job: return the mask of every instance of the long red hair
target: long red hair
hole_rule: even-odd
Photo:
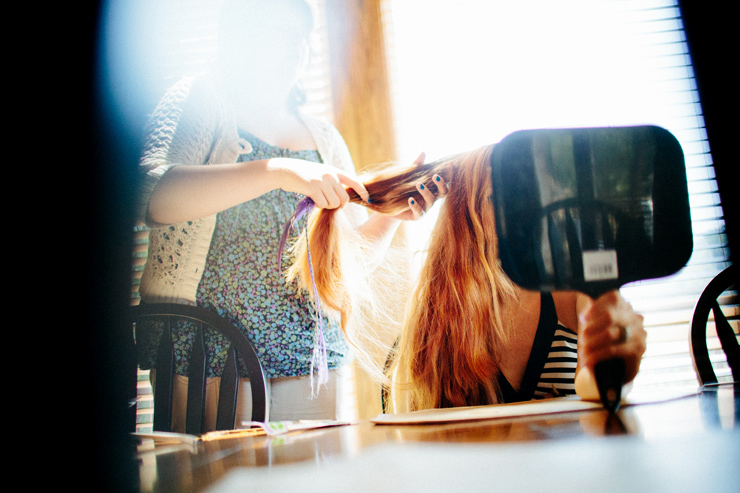
[[[516,297],[514,287],[499,266],[491,196],[490,157],[492,145],[430,164],[392,167],[362,178],[372,201],[366,204],[350,190],[351,200],[377,212],[392,214],[405,210],[412,195],[418,200],[417,183],[425,183],[433,193],[437,192],[432,177],[438,173],[450,185],[430,239],[426,257],[407,305],[401,336],[395,349],[391,372],[393,379],[390,389],[399,410],[488,404],[497,402],[500,352],[508,340],[503,308]],[[338,314],[349,340],[358,340],[351,323],[363,301],[372,299],[372,293],[362,291],[365,284],[357,277],[370,275],[362,267],[365,245],[363,240],[350,226],[341,209],[314,211],[309,220],[308,231],[315,282],[322,306]],[[296,259],[288,273],[289,279],[298,279],[301,285],[311,291],[311,281],[305,241],[296,242],[293,251]]]

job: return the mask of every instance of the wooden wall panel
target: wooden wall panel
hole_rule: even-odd
[[[391,99],[391,93],[386,59],[381,16],[380,0],[325,0],[330,52],[335,123],[348,145],[357,170],[369,165],[397,160],[396,142]]]

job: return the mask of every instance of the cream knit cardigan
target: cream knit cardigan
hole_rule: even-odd
[[[155,109],[148,122],[146,139],[140,165],[143,176],[137,206],[137,219],[151,228],[149,236],[149,255],[141,281],[140,292],[142,300],[149,303],[168,302],[194,305],[197,288],[201,278],[216,222],[216,215],[183,223],[168,225],[154,223],[147,215],[149,199],[160,178],[172,167],[181,164],[196,165],[237,162],[239,155],[252,152],[250,143],[238,137],[235,115],[220,96],[215,83],[207,78],[184,78],[170,88]],[[320,156],[323,162],[353,173],[354,167],[347,146],[338,131],[328,122],[306,115],[300,115],[314,139]],[[348,212],[356,224],[367,218],[366,212],[359,206],[349,203]]]

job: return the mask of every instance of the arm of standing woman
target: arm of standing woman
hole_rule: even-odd
[[[270,159],[208,166],[182,165],[172,167],[160,179],[149,200],[148,213],[151,220],[160,224],[169,224],[198,219],[224,210],[257,197],[272,190],[280,188],[286,191],[299,193],[310,197],[319,208],[335,208],[344,205],[349,199],[344,186],[354,189],[365,200],[368,194],[364,186],[352,176],[332,166],[295,159],[276,158]]]

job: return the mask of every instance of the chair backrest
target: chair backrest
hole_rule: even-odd
[[[541,280],[551,277],[556,285],[567,285],[570,279],[588,279],[591,273],[584,271],[584,249],[597,250],[597,248],[624,252],[620,260],[623,269],[633,256],[649,247],[641,237],[639,225],[631,218],[606,202],[594,201],[587,203],[580,203],[574,199],[567,199],[544,206],[539,214],[538,227],[533,228],[531,234],[532,248],[536,250],[547,248],[551,251],[547,258],[551,260],[548,266],[542,257],[536,255],[536,262]],[[543,242],[543,235],[547,240]],[[591,239],[590,245],[587,239]]]
[[[224,335],[230,342],[227,359],[220,382],[216,430],[234,429],[241,363],[237,353],[241,358],[249,376],[252,398],[252,421],[264,422],[267,418],[267,400],[265,376],[254,347],[241,331],[224,318],[202,307],[167,303],[155,303],[131,306],[131,320],[134,325],[144,317],[156,317],[166,321],[157,356],[157,370],[154,393],[154,431],[170,431],[171,425],[175,358],[170,329],[174,320],[186,318],[196,322],[197,332],[189,362],[188,391],[185,432],[191,434],[202,434],[204,429],[207,357],[203,340],[204,327],[208,327]]]
[[[735,332],[726,315],[722,310],[719,299],[724,296],[724,292],[734,292],[731,288],[735,286],[734,295],[737,299],[738,273],[737,266],[731,265],[716,276],[707,286],[702,293],[695,307],[691,325],[690,343],[693,362],[699,381],[701,385],[718,383],[709,354],[706,338],[710,311],[713,315],[717,334],[732,374],[733,380],[737,382],[740,377],[740,349]],[[736,325],[740,317],[736,313],[733,317]],[[735,305],[737,309],[737,301]]]

